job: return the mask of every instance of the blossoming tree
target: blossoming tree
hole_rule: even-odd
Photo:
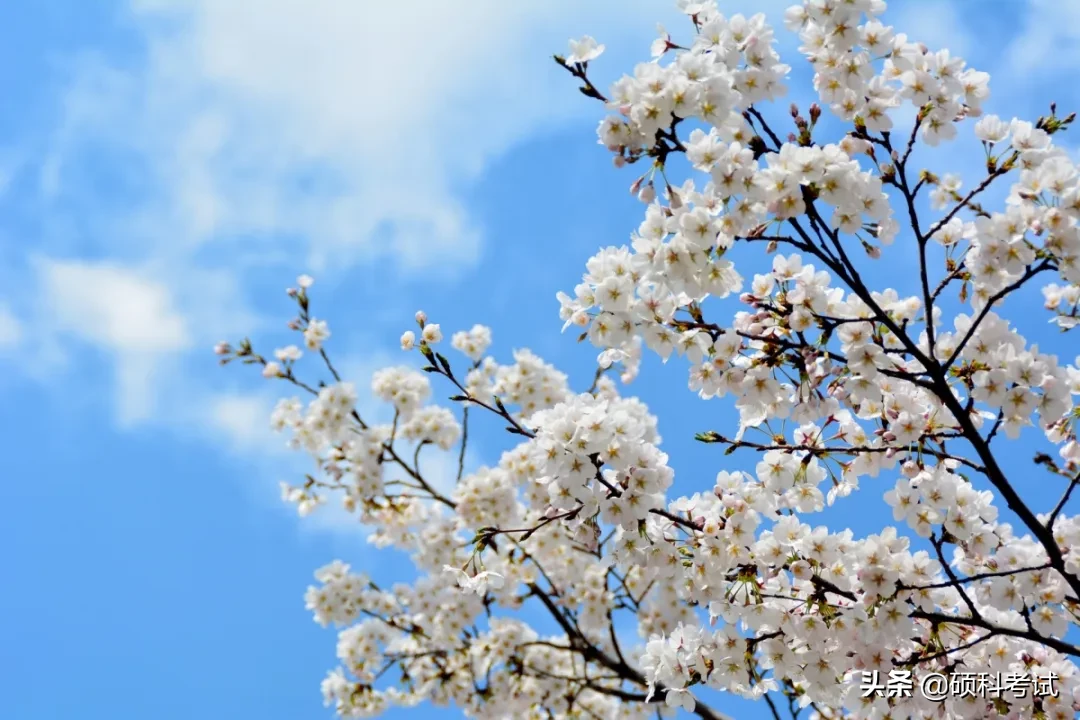
[[[339,625],[338,667],[323,682],[324,697],[344,717],[374,716],[392,705],[451,704],[478,718],[637,718],[681,708],[703,718],[722,718],[726,692],[805,717],[1072,718],[1080,706],[1080,680],[1070,628],[1080,622],[1080,519],[1068,511],[1080,468],[1073,396],[1080,393],[1080,370],[1030,344],[1001,311],[1011,295],[1040,282],[1051,318],[1065,331],[1077,323],[1080,277],[1080,172],[1052,140],[1074,120],[1051,113],[1032,122],[983,114],[989,78],[945,50],[929,50],[882,23],[882,0],[804,0],[784,17],[812,68],[820,105],[770,114],[788,75],[763,16],[724,16],[711,0],[679,0],[689,22],[685,40],[661,32],[648,61],[601,93],[587,73],[604,48],[587,36],[556,61],[608,112],[598,136],[617,166],[644,170],[632,183],[646,214],[628,246],[600,249],[572,294],[558,294],[562,319],[601,350],[591,388],[576,392],[565,375],[524,349],[503,365],[488,353],[492,333],[482,325],[453,335],[445,355],[441,327],[421,312],[401,347],[422,357],[422,371],[398,366],[374,374],[372,390],[395,411],[390,424],[372,424],[355,409],[356,388],[340,376],[324,347],[330,331],[313,313],[310,277],[290,291],[299,310],[291,324],[319,364],[322,382],[302,375],[296,345],[264,357],[248,341],[216,348],[223,361],[255,365],[299,394],[278,404],[271,422],[314,458],[319,471],[282,492],[304,515],[334,495],[370,529],[374,543],[410,553],[418,576],[413,584],[383,587],[339,561],[320,569],[305,599],[318,622]],[[703,399],[731,397],[740,423],[724,433],[704,427],[696,440],[722,446],[714,484],[671,493],[675,478],[660,444],[657,421],[639,400],[621,394],[605,370],[617,367],[629,383],[645,351],[689,364],[689,387]],[[901,673],[912,680],[964,670],[1056,676],[1056,694],[973,693],[934,699],[916,693],[869,693],[859,684],[864,672]],[[913,148],[949,140],[970,122],[985,154],[985,176],[970,189],[912,165]],[[815,523],[814,514],[856,492],[884,497],[896,524],[868,537]],[[1025,426],[1037,427],[1049,450],[1037,454],[1028,474],[1060,486],[1060,502],[1039,508],[1003,468],[1002,455]],[[490,416],[519,442],[492,466],[464,473],[468,424]],[[919,291],[912,297],[870,286],[859,266],[891,252],[916,258]],[[425,477],[416,461],[421,451],[456,453],[457,479],[449,490]],[[727,254],[737,244],[755,250],[771,270],[744,280]],[[753,474],[721,468],[734,451],[758,455]],[[745,309],[726,320],[715,317],[714,298],[737,297]],[[982,204],[990,186],[1011,186],[1002,208]],[[669,181],[676,155],[693,175],[679,186]],[[434,385],[453,394],[449,408],[430,403]],[[845,129],[825,138],[823,111]],[[541,615],[555,632],[540,633],[527,620]],[[640,643],[623,630],[636,622]]]

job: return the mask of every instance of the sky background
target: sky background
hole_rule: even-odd
[[[365,392],[372,370],[404,361],[396,342],[421,307],[448,333],[483,322],[493,328],[497,358],[526,345],[588,386],[596,351],[561,333],[554,292],[572,289],[597,247],[625,244],[644,210],[627,192],[634,171],[616,171],[594,135],[602,114],[549,59],[573,37],[591,33],[609,48],[593,71],[601,88],[647,57],[658,19],[681,38],[689,28],[667,2],[557,0],[381,3],[340,0],[41,0],[0,6],[0,339],[0,482],[0,716],[14,720],[237,718],[326,718],[317,686],[334,659],[335,636],[314,624],[301,598],[315,568],[340,557],[383,582],[409,579],[398,556],[367,547],[362,530],[331,512],[301,521],[279,501],[278,481],[299,479],[307,465],[267,430],[268,409],[284,389],[238,368],[217,368],[212,344],[250,334],[264,351],[285,343],[290,306],[282,291],[301,271],[315,275],[315,315],[330,320],[334,357]],[[1064,112],[1080,108],[1080,2],[1064,1],[903,0],[885,19],[933,48],[948,47],[994,77],[988,112],[1034,119],[1054,99]],[[692,441],[694,432],[735,427],[729,402],[703,403],[687,390],[685,363],[648,362],[632,389],[658,413],[680,495],[712,487],[716,470],[750,466],[754,456],[726,456]],[[824,517],[864,533],[881,526],[885,477]],[[916,154],[919,165],[978,178],[982,153],[968,133],[949,146]],[[795,67],[792,100],[809,105],[806,67],[778,20],[787,2],[722,2],[726,13],[762,9],[777,21],[784,58]],[[1035,292],[1008,309],[1034,319],[1029,337],[1071,361],[1079,347],[1051,332]],[[879,264],[863,263],[874,283],[911,287],[910,247],[899,241]],[[508,441],[491,422],[469,455],[469,464],[494,463]],[[1060,493],[1047,478],[1015,474],[1041,510]],[[1028,432],[1007,461],[1020,474],[1039,440]],[[762,717],[762,709],[726,698],[715,705],[741,717]],[[770,110],[776,122],[786,117],[786,103]],[[748,279],[758,267],[748,261],[739,268]],[[438,710],[415,710],[407,716],[441,716]]]

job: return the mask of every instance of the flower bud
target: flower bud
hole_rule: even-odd
[[[218,355],[225,355],[230,353],[232,349],[229,343],[225,342],[221,342],[216,344],[214,348],[214,353]]]
[[[654,185],[651,181],[642,188],[638,195],[638,199],[645,204],[650,204],[656,199],[656,194]]]
[[[669,204],[672,209],[678,209],[682,207],[683,203],[680,196],[670,184],[666,188],[669,200]]]
[[[423,328],[427,321],[427,314],[421,310],[416,312],[415,317],[416,322]]]

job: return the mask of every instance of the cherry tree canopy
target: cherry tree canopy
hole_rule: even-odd
[[[489,352],[491,331],[481,326],[451,334],[449,352],[439,324],[422,313],[400,344],[424,366],[387,368],[370,378],[374,394],[393,408],[393,422],[375,425],[356,410],[357,388],[339,374],[326,349],[331,334],[306,275],[291,292],[302,342],[263,356],[249,340],[216,348],[223,362],[251,363],[296,392],[279,403],[271,421],[319,470],[282,493],[304,515],[332,497],[370,529],[373,545],[406,551],[416,567],[415,583],[385,587],[340,561],[320,569],[305,599],[317,621],[338,626],[338,667],[323,681],[324,698],[344,717],[371,717],[394,705],[450,704],[477,718],[643,718],[678,707],[704,718],[724,718],[724,692],[815,718],[1073,718],[1080,704],[1074,624],[1080,623],[1080,518],[1070,513],[1069,498],[1080,477],[1074,396],[1080,393],[1080,369],[1028,342],[1001,309],[1011,294],[1041,283],[1046,311],[1024,313],[1025,321],[1074,327],[1080,298],[1080,173],[1054,141],[1074,116],[1006,119],[983,113],[990,78],[945,49],[927,48],[883,23],[883,0],[807,0],[786,12],[786,30],[797,34],[820,100],[805,111],[780,104],[789,74],[763,16],[724,15],[711,0],[679,0],[688,22],[682,37],[661,32],[647,60],[602,92],[588,74],[605,47],[587,36],[555,60],[605,115],[597,133],[643,203],[644,215],[626,244],[597,251],[578,286],[557,295],[564,326],[599,348],[597,375],[579,384],[526,349],[501,362]],[[688,367],[689,389],[703,400],[729,399],[738,410],[738,427],[701,430],[697,440],[719,446],[709,485],[677,484],[661,442],[658,419],[611,378],[634,381],[646,351]],[[1057,677],[1057,696],[886,697],[861,691],[862,672],[948,673],[963,670]],[[945,143],[970,123],[985,155],[985,176],[973,186],[913,166],[915,146]],[[895,522],[866,537],[815,522],[815,514],[855,493],[883,495]],[[1000,458],[1028,425],[1044,437],[1028,474],[1060,487],[1060,501],[1041,508],[1024,495],[1027,478],[1007,475]],[[495,421],[518,443],[486,468],[464,472],[469,422]],[[871,286],[861,267],[895,253],[917,258],[918,293]],[[423,475],[416,460],[422,451],[456,455],[457,480],[447,489]],[[745,278],[729,256],[736,245],[754,250],[765,271]],[[757,455],[754,473],[724,467],[732,452]],[[1000,208],[982,204],[990,186],[1010,188]],[[742,303],[734,317],[716,316],[722,297]],[[305,352],[318,365],[306,376],[298,362]],[[689,177],[672,179],[678,157]],[[530,626],[539,613],[553,632]],[[451,393],[448,407],[430,400]]]

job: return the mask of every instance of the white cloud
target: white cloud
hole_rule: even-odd
[[[87,341],[118,352],[155,353],[174,351],[186,348],[189,341],[185,320],[176,313],[167,289],[152,280],[140,276],[137,271],[113,265],[66,261],[44,260],[38,265],[44,291],[58,328],[76,335]]]
[[[184,246],[221,238],[249,242],[253,236],[272,236],[308,249],[313,269],[326,262],[339,266],[351,259],[395,259],[411,267],[469,263],[478,256],[483,224],[465,207],[464,194],[488,162],[516,142],[576,112],[592,110],[552,65],[550,53],[564,50],[568,34],[604,30],[609,46],[629,29],[649,35],[656,10],[647,1],[580,3],[575,0],[478,0],[462,3],[422,0],[405,3],[361,3],[336,0],[132,0],[132,14],[148,41],[145,67],[123,69],[100,59],[88,61],[66,101],[67,119],[42,179],[49,188],[62,187],[67,157],[89,142],[123,150],[152,188],[135,225],[138,235],[159,235],[167,227],[171,242]]]
[[[923,43],[932,51],[947,49],[954,55],[968,59],[968,54],[974,50],[973,38],[968,31],[970,25],[963,15],[967,6],[948,0],[934,0],[926,2],[903,0],[903,2],[889,2],[884,21],[895,27],[896,31],[905,33],[910,41]]]
[[[465,207],[469,190],[489,162],[512,146],[574,114],[598,112],[553,64],[549,53],[564,50],[568,35],[593,31],[615,48],[621,35],[642,35],[626,48],[639,56],[652,32],[653,8],[648,0],[583,4],[570,0],[368,3],[329,0],[128,0],[129,25],[145,42],[145,55],[112,56],[104,49],[76,59],[60,119],[36,170],[44,212],[62,232],[45,237],[37,250],[59,257],[79,246],[115,265],[45,264],[42,286],[59,312],[41,318],[54,357],[71,356],[66,340],[75,337],[113,352],[123,420],[146,419],[163,392],[182,404],[199,395],[161,386],[162,367],[190,348],[260,329],[261,319],[246,305],[253,266],[285,266],[332,274],[360,261],[439,269],[468,265],[479,251],[484,227]],[[135,280],[124,268],[138,268],[149,281]]]
[[[1023,31],[1016,35],[1004,53],[1006,71],[1029,82],[1034,78],[1046,78],[1054,71],[1073,71],[1080,62],[1080,4],[1070,0],[1028,0],[1022,23]]]
[[[39,259],[36,264],[41,293],[44,299],[44,314],[50,331],[75,338],[108,352],[115,362],[118,410],[121,423],[131,423],[151,417],[160,387],[158,382],[170,356],[190,346],[190,336],[187,320],[177,312],[168,288],[133,269],[111,264]]]
[[[22,324],[7,305],[0,303],[0,351],[9,350],[16,347],[21,343],[23,336],[23,331]]]
[[[256,453],[266,456],[284,455],[287,451],[283,437],[273,432],[269,425],[269,420],[274,401],[261,395],[233,393],[219,395],[211,398],[203,406],[209,410],[210,428],[218,440],[223,440],[237,453]]]

